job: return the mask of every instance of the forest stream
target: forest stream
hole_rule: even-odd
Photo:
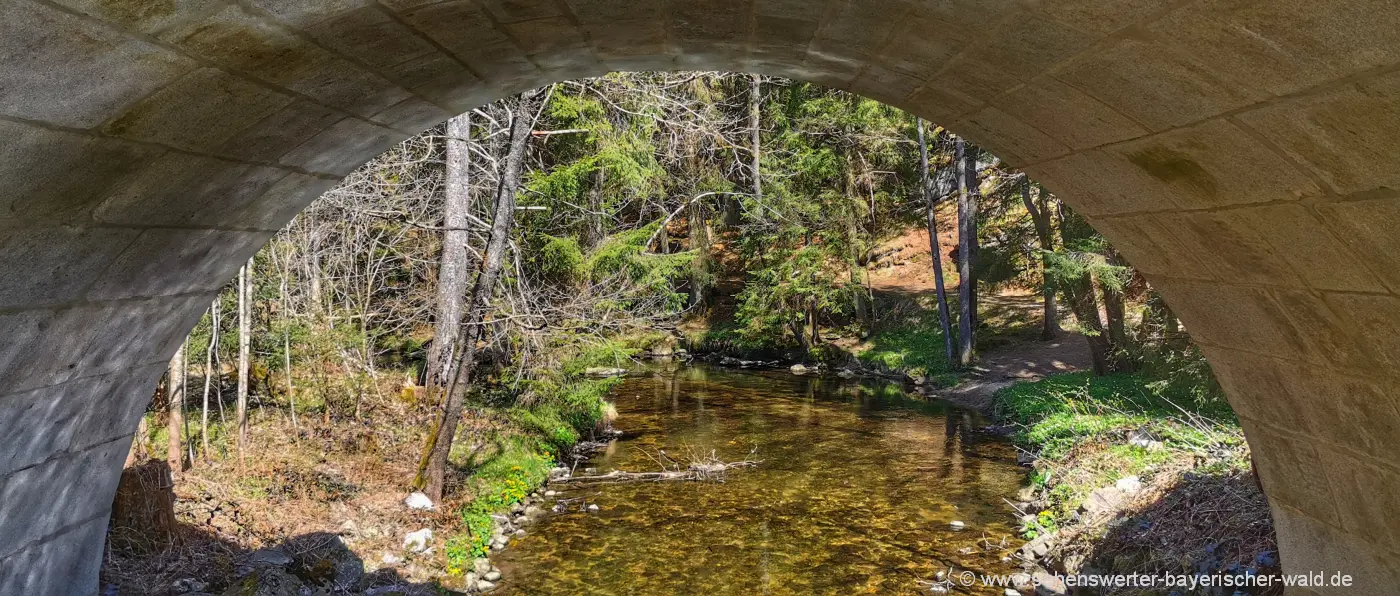
[[[619,415],[614,425],[625,432],[575,472],[659,471],[659,460],[714,455],[722,461],[758,460],[757,466],[729,471],[722,481],[641,482],[583,486],[553,485],[568,510],[551,515],[494,557],[507,579],[501,587],[509,594],[822,594],[844,593],[929,594],[928,582],[949,569],[1004,574],[1019,571],[1011,555],[1022,544],[1007,505],[1026,479],[1009,442],[977,431],[985,422],[976,413],[907,393],[896,383],[701,366],[669,365],[633,373],[611,393]],[[1002,593],[1002,589],[958,587],[952,593]]]

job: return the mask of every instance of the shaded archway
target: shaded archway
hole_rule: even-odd
[[[1400,7],[1384,0],[1285,1],[1017,0],[706,0],[691,2],[616,0],[301,0],[193,1],[2,0],[0,18],[0,336],[0,591],[35,594],[86,591],[94,585],[111,494],[137,418],[168,356],[218,288],[291,216],[348,171],[412,133],[481,103],[540,84],[619,70],[711,69],[760,72],[846,88],[942,123],[1025,169],[1079,209],[1159,287],[1202,345],[1245,423],[1273,509],[1288,569],[1350,573],[1374,594],[1400,582],[1400,472],[1391,453],[1400,442],[1396,365],[1400,363],[1400,192],[1400,72]]]

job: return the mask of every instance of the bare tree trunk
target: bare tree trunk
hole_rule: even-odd
[[[936,202],[942,197],[937,195],[930,176],[929,156],[925,133],[925,125],[923,119],[917,119],[918,138],[920,147],[921,169],[921,180],[926,206],[926,226],[928,232],[940,321],[944,341],[946,361],[951,365],[955,360],[955,352],[950,313],[944,280],[941,250],[938,243],[938,235],[935,208]]]
[[[1130,371],[1133,367],[1129,352],[1130,344],[1126,329],[1125,298],[1123,292],[1115,285],[1100,282],[1099,286],[1103,295],[1106,323],[1114,370],[1118,372]],[[1110,247],[1105,256],[1109,265],[1123,266],[1122,258]]]
[[[1094,290],[1092,275],[1087,272],[1078,279],[1066,282],[1061,289],[1065,294],[1069,305],[1080,325],[1085,331],[1086,341],[1090,348],[1095,374],[1102,375],[1113,372],[1115,367],[1112,355],[1112,347],[1106,334],[1106,328],[1100,314]],[[1070,210],[1061,202],[1059,206],[1061,244],[1066,247],[1075,246],[1087,224],[1081,225],[1077,217],[1066,213]]]
[[[512,225],[516,193],[521,180],[521,171],[534,117],[546,95],[546,89],[538,89],[521,95],[512,120],[509,139],[509,150],[498,185],[491,233],[481,272],[467,307],[457,364],[448,388],[440,422],[430,437],[428,447],[412,485],[437,502],[441,501],[448,458],[461,415],[475,362],[477,337],[483,327],[482,322],[499,276]]]
[[[955,140],[955,164],[958,171],[958,197],[960,276],[959,292],[960,302],[959,333],[959,365],[965,367],[972,363],[975,350],[975,331],[977,327],[976,283],[975,270],[977,247],[977,209],[975,197],[977,178],[975,153],[967,149],[965,141],[960,137]]]
[[[244,461],[247,438],[247,408],[249,385],[251,319],[251,298],[250,294],[253,260],[252,259],[240,269],[238,281],[238,317],[239,351],[236,417],[237,433],[237,449],[240,466]]]
[[[220,301],[216,296],[210,307],[211,319],[211,328],[210,339],[207,350],[204,371],[204,379],[203,398],[201,418],[201,440],[204,459],[209,460],[210,449],[208,429],[209,419],[209,397],[213,378],[217,373],[214,369],[214,354],[217,349],[219,334],[219,319]]]
[[[470,276],[468,251],[470,207],[470,154],[471,114],[467,113],[453,118],[447,122],[444,222],[441,257],[438,274],[434,336],[424,383],[433,392],[440,392],[449,378],[453,353],[461,327],[462,307]]]
[[[184,375],[185,345],[182,344],[170,361],[168,372],[168,380],[166,388],[168,418],[167,422],[168,440],[167,458],[172,474],[178,476],[183,470],[183,448],[181,439],[183,426],[183,405],[185,392]]]
[[[284,328],[284,362],[291,419],[294,431],[299,431],[295,395],[295,387],[292,372],[291,349],[289,335],[289,330]]]
[[[1050,258],[1048,254],[1054,247],[1049,215],[1046,211],[1046,192],[1042,188],[1039,193],[1040,204],[1038,207],[1032,200],[1030,194],[1030,184],[1028,176],[1023,174],[1021,184],[1021,197],[1024,206],[1031,216],[1035,227],[1040,248],[1042,252],[1041,261],[1043,305],[1043,325],[1041,339],[1050,340],[1058,336],[1061,331],[1058,320],[1058,313],[1055,288],[1049,277]]]

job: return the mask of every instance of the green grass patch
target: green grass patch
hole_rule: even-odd
[[[1016,437],[1017,441],[1037,449],[1042,457],[1059,458],[1077,445],[1135,429],[1143,431],[1162,441],[1167,448],[1200,449],[1218,445],[1234,445],[1242,441],[1237,420],[1223,398],[1200,400],[1191,395],[1169,395],[1171,385],[1130,374],[1095,376],[1085,371],[1051,376],[1035,382],[1019,383],[997,392],[996,399],[998,417],[1022,426]]]
[[[946,351],[942,333],[936,321],[926,322],[921,321],[884,329],[872,334],[865,343],[854,351],[855,356],[864,364],[882,367],[891,370],[902,371],[912,375],[925,377],[938,386],[946,386],[956,383],[957,376],[945,356]]]

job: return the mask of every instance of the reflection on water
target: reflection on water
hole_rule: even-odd
[[[1016,570],[1001,559],[1019,545],[1003,498],[1012,498],[1024,479],[1010,445],[972,432],[981,422],[976,415],[943,403],[910,398],[895,384],[794,376],[786,372],[742,372],[699,366],[661,369],[626,380],[612,393],[620,416],[615,425],[628,433],[587,464],[599,470],[656,471],[655,454],[661,448],[673,457],[688,450],[715,452],[721,460],[760,459],[759,467],[732,471],[724,483],[670,482],[599,486],[564,491],[563,497],[581,497],[602,507],[599,513],[568,513],[551,516],[494,558],[505,573],[507,594],[742,594],[929,593],[919,583],[950,567],[1005,574]],[[1008,550],[982,549],[983,538]],[[1001,589],[960,591],[954,593],[1001,593]],[[966,522],[966,530],[952,530],[952,520]]]

